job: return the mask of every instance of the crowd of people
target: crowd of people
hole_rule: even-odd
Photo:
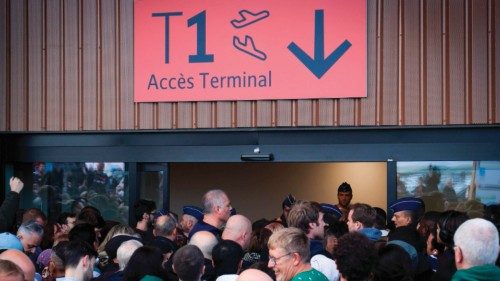
[[[134,225],[104,220],[100,210],[90,205],[84,207],[77,213],[62,213],[52,222],[39,208],[24,209],[23,216],[16,221],[16,212],[19,207],[19,194],[23,188],[23,182],[18,178],[10,178],[10,190],[0,208],[0,280],[11,281],[51,280],[64,281],[107,281],[154,281],[158,280],[187,281],[269,281],[396,280],[500,280],[500,270],[498,266],[500,247],[497,216],[470,219],[466,213],[454,210],[447,210],[443,212],[425,211],[424,200],[413,197],[402,197],[390,205],[391,216],[390,225],[385,210],[362,203],[351,204],[353,193],[349,183],[342,183],[337,190],[338,204],[318,203],[304,199],[298,200],[289,193],[282,202],[282,212],[277,218],[256,220],[252,223],[245,215],[236,213],[227,194],[221,189],[207,190],[202,199],[202,208],[195,206],[183,206],[182,215],[156,208],[155,202],[141,199],[134,204]]]

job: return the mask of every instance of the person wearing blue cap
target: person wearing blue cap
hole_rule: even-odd
[[[339,221],[342,216],[342,211],[336,206],[331,204],[325,203],[320,203],[321,209],[324,214],[323,219],[325,223],[329,225],[335,223],[333,222]]]
[[[193,227],[198,221],[203,220],[203,210],[200,208],[196,206],[187,205],[183,207],[183,213],[179,222],[180,225],[183,233],[186,238],[186,240],[188,236]]]
[[[411,225],[416,227],[421,216],[425,211],[425,206],[423,200],[419,198],[409,197],[405,197],[397,200],[391,204],[389,208],[393,213],[392,221],[394,222],[396,228],[399,227]]]
[[[338,201],[337,208],[341,210],[343,215],[340,220],[345,221],[347,220],[347,216],[350,208],[350,203],[353,197],[353,194],[352,189],[350,184],[346,182],[341,183],[338,188],[337,195]]]

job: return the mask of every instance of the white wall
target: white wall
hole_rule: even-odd
[[[201,164],[171,164],[170,176],[171,182],[171,210],[180,213],[183,205],[191,204],[201,207],[201,197],[208,189],[219,188],[225,190],[237,212],[247,216],[253,221],[262,218],[270,219],[278,216],[281,212],[281,203],[286,194],[291,193],[300,199],[317,201],[321,203],[338,203],[336,195],[338,185],[344,181],[349,182],[353,188],[354,195],[352,203],[363,202],[386,209],[387,201],[387,175],[385,162],[354,162],[352,163],[247,163]]]

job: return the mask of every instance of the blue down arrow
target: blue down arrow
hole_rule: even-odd
[[[324,32],[324,10],[315,10],[315,24],[314,47],[314,60],[293,42],[288,45],[288,49],[317,77],[319,79],[323,76],[352,45],[347,39],[339,46],[325,59]]]

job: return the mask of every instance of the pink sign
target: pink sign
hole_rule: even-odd
[[[134,102],[242,100],[366,97],[367,81],[366,0],[208,0],[136,0],[134,4],[135,11],[134,42]]]

